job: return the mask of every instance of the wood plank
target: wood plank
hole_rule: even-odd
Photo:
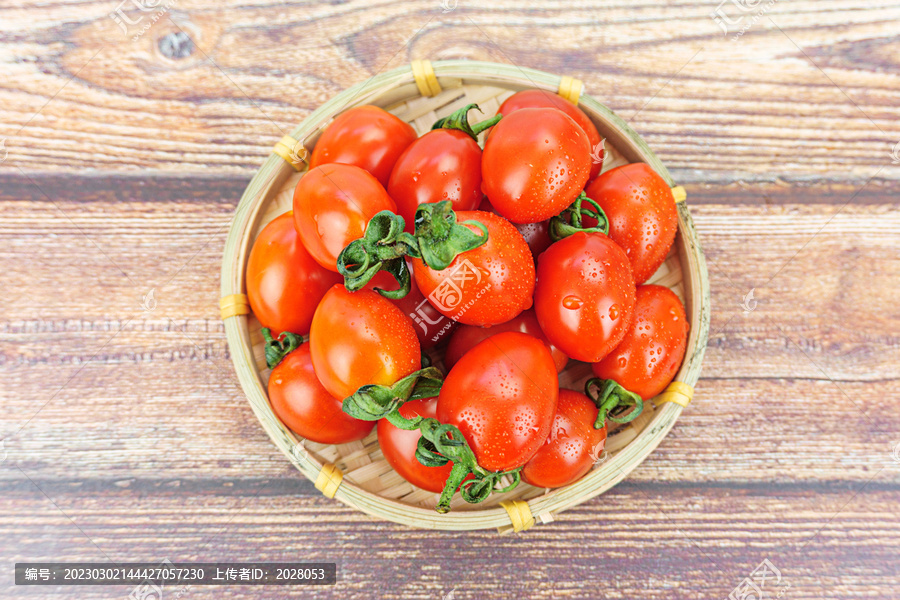
[[[276,476],[288,465],[263,434],[236,383],[216,306],[220,254],[238,186],[203,178],[183,181],[79,178],[53,181],[60,194],[52,204],[42,196],[15,197],[29,187],[17,181],[0,203],[0,286],[4,299],[0,322],[0,400],[6,408],[0,422],[4,438],[25,429],[6,443],[10,458],[38,481],[70,480],[75,472],[101,480],[153,479],[183,481],[206,477]],[[898,322],[898,213],[884,196],[848,205],[816,204],[821,187],[796,187],[793,203],[749,208],[756,192],[728,186],[729,204],[713,204],[714,194],[693,210],[710,264],[713,299],[712,335],[695,401],[657,452],[630,477],[637,481],[763,482],[862,481],[889,463],[900,421]],[[758,308],[746,315],[740,303],[751,288]],[[141,309],[142,299],[152,288],[157,305],[151,313]]]
[[[900,169],[890,165],[890,148],[900,140],[900,128],[891,110],[900,100],[895,47],[900,7],[874,6],[866,0],[776,3],[737,41],[725,36],[709,15],[711,7],[651,0],[640,4],[591,1],[524,9],[517,0],[480,5],[464,4],[446,14],[436,1],[320,3],[285,6],[251,2],[181,2],[135,42],[111,20],[109,3],[92,1],[51,5],[16,3],[0,6],[0,30],[8,55],[29,58],[7,62],[8,77],[0,85],[0,135],[10,152],[4,171],[18,168],[38,172],[131,171],[151,169],[172,173],[251,174],[277,140],[324,100],[376,73],[407,64],[412,58],[493,60],[580,77],[590,92],[635,125],[670,168],[687,172],[686,181],[808,179],[864,181],[876,173],[897,180]],[[174,53],[164,40],[177,33],[191,38]],[[521,41],[541,39],[540,48]]]
[[[748,490],[624,483],[606,495],[561,515],[557,522],[540,525],[519,536],[498,536],[494,531],[436,534],[381,522],[325,498],[290,492],[267,494],[265,481],[244,481],[227,494],[169,489],[152,492],[127,488],[101,491],[46,489],[56,506],[34,487],[5,490],[0,497],[0,535],[11,542],[0,549],[0,565],[18,560],[150,560],[317,560],[338,562],[339,585],[315,592],[317,597],[358,599],[371,598],[376,588],[378,598],[441,598],[455,589],[454,598],[688,598],[724,598],[766,558],[782,573],[780,589],[790,584],[789,597],[799,600],[818,600],[824,597],[891,599],[900,582],[895,555],[900,551],[900,522],[895,518],[900,492],[863,488],[824,491]],[[123,588],[58,588],[52,597],[85,599],[117,597]],[[10,586],[8,579],[1,584],[5,598],[34,598],[26,589]],[[259,588],[229,588],[229,598],[259,598]],[[189,598],[214,598],[223,592],[216,588],[191,588]],[[284,588],[277,597],[309,597],[309,589]]]

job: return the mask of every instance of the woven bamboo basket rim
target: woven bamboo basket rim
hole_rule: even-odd
[[[666,436],[685,407],[675,402],[666,402],[658,406],[640,432],[613,456],[577,482],[524,501],[495,506],[457,510],[442,515],[429,508],[408,504],[367,490],[348,481],[327,482],[331,467],[307,452],[296,452],[298,438],[277,419],[268,402],[266,387],[254,355],[245,296],[245,270],[254,232],[270,199],[299,169],[288,161],[284,146],[267,159],[248,185],[236,209],[223,254],[221,296],[229,306],[225,321],[226,335],[238,378],[254,413],[272,440],[306,477],[328,491],[327,495],[370,515],[403,524],[435,529],[464,530],[496,528],[501,532],[525,529],[533,523],[554,521],[554,515],[607,491],[637,467]],[[405,66],[375,76],[336,95],[305,118],[282,143],[291,143],[291,138],[310,150],[321,132],[337,114],[357,105],[374,104],[389,109],[403,102],[468,86],[491,86],[513,92],[537,87],[572,99],[592,118],[600,133],[625,162],[646,162],[674,187],[670,173],[638,134],[623,120],[592,97],[581,93],[581,81],[532,69],[494,63],[470,61],[417,61],[411,66]],[[678,202],[678,233],[675,244],[680,264],[685,305],[691,327],[684,361],[675,379],[692,390],[699,377],[709,331],[710,299],[706,264],[686,202]]]

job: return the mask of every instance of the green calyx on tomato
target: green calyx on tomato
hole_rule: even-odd
[[[343,412],[357,419],[372,421],[387,418],[394,424],[404,429],[412,429],[416,426],[403,427],[399,424],[403,418],[399,414],[399,407],[407,401],[433,397],[437,395],[443,382],[443,374],[435,367],[427,367],[412,373],[389,386],[371,384],[362,386],[355,392],[343,400]]]
[[[613,380],[604,380],[596,377],[588,380],[585,385],[585,393],[595,404],[598,408],[597,418],[594,424],[594,429],[600,429],[605,426],[607,419],[620,424],[631,422],[642,413],[644,404],[643,399],[637,394],[629,391]]]
[[[605,213],[598,203],[587,196],[585,192],[581,193],[572,204],[558,215],[551,218],[549,225],[549,236],[555,242],[580,231],[589,232],[599,232],[607,235],[609,231],[609,222]],[[589,226],[583,221],[585,216],[594,221],[597,225]],[[591,206],[583,206],[586,201]]]
[[[415,236],[418,241],[421,258],[428,267],[437,270],[444,270],[452,263],[456,256],[485,244],[488,239],[488,228],[477,220],[464,221],[464,224],[473,225],[482,231],[481,236],[461,224],[457,223],[457,216],[450,201],[444,201],[433,204],[422,204],[417,208],[415,220]]]
[[[437,121],[432,125],[432,130],[439,129],[455,129],[463,132],[469,135],[477,141],[477,138],[480,133],[496,125],[503,118],[500,114],[474,125],[470,125],[468,119],[468,112],[473,109],[483,112],[476,104],[468,104],[468,105]]]
[[[479,503],[488,498],[492,492],[504,493],[513,490],[521,481],[521,467],[505,472],[494,472],[488,471],[479,466],[474,453],[459,429],[455,425],[442,424],[436,419],[422,419],[418,426],[423,436],[419,439],[416,455],[419,462],[426,466],[442,466],[452,461],[453,465],[436,507],[437,512],[444,513],[449,512],[451,499],[458,488],[464,501],[472,504]],[[511,476],[512,482],[502,489],[496,489],[499,482],[507,475]],[[474,476],[470,479],[466,479],[470,474]]]
[[[464,223],[477,227],[484,233],[480,236],[458,222],[450,201],[419,205],[416,214],[416,235],[404,232],[405,220],[387,209],[377,213],[368,223],[363,237],[353,241],[344,248],[337,258],[337,270],[344,278],[344,286],[350,291],[357,291],[365,287],[378,272],[386,271],[394,277],[399,285],[397,290],[374,289],[381,295],[394,300],[405,297],[411,286],[409,269],[405,257],[420,258],[431,268],[437,270],[446,269],[457,255],[483,245],[488,239],[488,230],[482,223],[472,220]]]
[[[467,503],[478,503],[490,496],[502,478],[508,475],[512,477],[512,482],[498,493],[510,491],[520,483],[520,468],[503,472],[491,472],[479,466],[475,455],[462,433],[456,426],[442,423],[435,418],[426,418],[419,416],[408,419],[402,416],[399,409],[405,402],[436,397],[443,383],[443,376],[436,367],[427,367],[411,374],[391,386],[371,385],[362,386],[353,394],[343,400],[343,412],[356,419],[370,421],[385,419],[397,428],[409,431],[419,429],[422,436],[419,440],[415,456],[419,463],[427,467],[441,467],[452,461],[453,465],[436,508],[439,513],[447,513],[450,509],[450,502],[457,489]],[[472,478],[466,479],[472,473]]]
[[[410,275],[405,256],[419,257],[418,243],[414,236],[404,231],[405,222],[403,218],[385,209],[373,216],[366,227],[364,237],[355,240],[343,249],[337,259],[338,272],[344,277],[345,287],[352,292],[361,289],[380,271],[385,270],[394,277],[399,285],[397,290],[374,289],[383,296],[393,299],[403,298],[410,291]]]
[[[265,340],[265,354],[267,366],[271,369],[275,368],[284,358],[286,355],[295,350],[304,342],[304,337],[290,332],[282,332],[277,338],[273,338],[269,328],[262,328],[261,331]]]

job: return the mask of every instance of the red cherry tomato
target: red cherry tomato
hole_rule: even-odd
[[[489,327],[481,327],[466,325],[460,326],[454,333],[447,347],[444,362],[445,366],[450,369],[472,348],[484,340],[498,333],[509,331],[516,331],[530,335],[541,340],[548,346],[555,364],[557,372],[561,372],[568,362],[568,356],[549,342],[541,329],[533,310],[527,310],[509,321]]]
[[[477,207],[483,196],[481,189],[481,149],[473,138],[463,131],[452,129],[436,129],[425,134],[410,145],[396,162],[387,187],[388,193],[397,204],[398,214],[404,218],[407,231],[413,232],[416,208],[421,204],[450,200],[455,211],[470,211]]]
[[[417,445],[421,434],[419,430],[403,430],[393,425],[386,419],[380,419],[377,426],[379,444],[386,460],[405,480],[420,488],[437,493],[442,491],[453,465],[452,461],[441,467],[428,467],[421,464],[415,457]],[[428,399],[409,401],[401,406],[400,413],[403,418],[411,419],[420,416],[426,418],[436,418],[437,398]]]
[[[537,261],[539,256],[552,244],[552,240],[549,234],[549,221],[539,221],[541,222],[522,224],[515,224],[516,229],[522,234],[532,253],[534,261]]]
[[[555,243],[540,256],[537,272],[538,281],[535,293],[535,313],[544,333],[553,344],[572,358],[587,362],[598,362],[622,341],[631,323],[635,301],[635,286],[628,260],[623,251],[611,240],[601,233],[578,232]]]
[[[305,336],[309,331],[313,314],[322,297],[330,287],[343,280],[340,276],[320,266],[310,255],[299,240],[291,212],[276,218],[262,230],[254,243],[249,256],[246,279],[247,293],[252,311],[263,326],[272,329],[275,336],[285,331]]]
[[[401,299],[388,299],[397,306],[410,318],[413,323],[422,349],[427,349],[433,347],[440,341],[448,337],[458,323],[443,315],[427,301],[416,284],[415,278],[411,278],[409,292]],[[379,288],[390,291],[398,289],[400,284],[387,272],[381,271],[376,274],[366,286],[367,289]]]
[[[534,337],[516,332],[505,332],[493,336],[477,345],[459,360],[447,376],[440,392],[437,408],[437,417],[440,422],[458,427],[470,446],[479,465],[484,469],[497,472],[515,469],[525,464],[546,440],[556,410],[558,393],[558,377],[550,351],[544,343]]]
[[[644,285],[637,288],[633,323],[620,344],[605,358],[592,366],[593,372],[600,378],[614,380],[626,389],[639,395],[645,400],[655,397],[665,389],[677,373],[684,357],[689,326],[683,305],[674,292],[662,286]]]
[[[329,164],[312,169],[298,182],[293,199],[294,222],[303,244],[315,260],[326,269],[337,272],[336,259],[347,244],[356,239],[363,237],[368,222],[374,215],[383,210],[395,211],[397,206],[374,177],[359,167],[341,164]]]
[[[607,436],[607,426],[597,429],[593,426],[598,414],[596,406],[586,395],[562,388],[559,392],[558,405],[549,436],[533,457],[525,465],[521,473],[523,480],[531,485],[542,488],[556,488],[568,485],[582,478],[592,467],[604,447]]]
[[[273,411],[286,426],[304,438],[315,442],[327,444],[340,444],[363,439],[374,428],[374,422],[364,421],[353,418],[342,411],[342,399],[333,396],[320,384],[313,367],[309,344],[304,344],[290,353],[273,370],[268,381],[268,394]]]
[[[533,223],[513,224],[522,235],[528,245],[533,257],[536,262],[540,254],[544,252],[552,243],[549,233],[549,220]],[[479,205],[478,210],[498,214],[485,196]]]
[[[664,179],[644,163],[631,163],[603,173],[586,188],[585,193],[602,207],[609,220],[609,236],[624,250],[630,261],[636,283],[644,283],[660,267],[672,246],[677,230],[677,211],[671,189]]]
[[[548,91],[532,89],[534,90],[525,90],[514,94],[505,100],[498,110],[498,114],[507,115],[519,109],[540,107],[555,108],[564,112],[578,124],[587,136],[591,147],[592,163],[589,179],[596,177],[601,171],[604,155],[601,137],[596,127],[589,117],[578,107],[558,95]]]
[[[390,175],[396,161],[403,152],[417,137],[415,130],[407,123],[378,107],[367,105],[350,109],[338,115],[322,134],[315,146],[310,159],[310,170],[322,164],[339,163],[358,166],[373,175],[383,186],[387,186]]]
[[[485,145],[482,161],[483,190],[498,213],[514,223],[528,223],[546,220],[568,207],[580,193],[588,179],[591,167],[590,146],[587,136],[574,120],[561,111],[553,108],[523,108],[505,116],[493,129]]]
[[[420,346],[411,322],[397,306],[375,292],[365,289],[351,293],[341,285],[336,285],[325,294],[314,315],[310,335],[310,346],[315,370],[322,384],[332,395],[341,399],[351,395],[360,387],[368,384],[391,385],[420,368],[421,359]]]
[[[462,323],[472,325],[492,325],[508,321],[532,305],[535,272],[530,251],[522,236],[509,222],[495,214],[477,211],[459,211],[457,217],[459,222],[480,235],[481,231],[473,225],[465,225],[464,221],[477,220],[487,228],[489,237],[483,245],[458,255],[445,270],[432,270],[420,259],[413,259],[413,270],[418,287],[431,304],[442,314]]]

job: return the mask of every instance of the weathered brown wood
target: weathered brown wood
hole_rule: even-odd
[[[900,99],[896,34],[900,8],[860,0],[779,2],[737,42],[725,37],[709,17],[716,4],[624,3],[529,4],[516,0],[487,3],[420,1],[319,4],[183,3],[134,43],[107,16],[116,6],[92,0],[74,4],[5,3],[0,9],[0,45],[5,48],[0,96],[0,193],[0,438],[13,434],[34,414],[34,419],[0,449],[0,569],[26,559],[224,559],[332,558],[340,563],[343,584],[322,597],[442,598],[457,586],[452,598],[723,598],[764,558],[770,558],[791,585],[786,598],[896,598],[898,587],[898,463],[891,458],[900,430],[897,168],[889,153],[900,138],[895,109]],[[377,521],[321,497],[265,439],[235,383],[215,306],[221,249],[230,213],[248,180],[283,132],[341,89],[415,58],[475,58],[517,64],[580,77],[590,92],[632,122],[687,190],[709,261],[713,298],[713,331],[695,401],[660,448],[618,488],[520,537],[499,538],[490,532],[427,534]],[[127,597],[125,588],[67,588],[53,598]],[[0,597],[46,597],[5,581]],[[258,598],[261,590],[231,588],[227,597]],[[194,588],[190,598],[222,597],[216,588]],[[149,314],[140,308],[151,288],[159,305]],[[758,307],[746,315],[740,305],[751,289]],[[309,597],[309,589],[277,590],[278,597]],[[171,46],[180,26],[195,45]]]
[[[229,491],[182,489],[176,487],[87,490],[57,486],[42,488],[74,522],[70,521],[34,487],[20,486],[0,496],[0,516],[0,531],[5,543],[0,558],[3,563],[22,557],[68,560],[113,560],[214,559],[285,560],[300,558],[338,562],[339,585],[316,593],[316,597],[362,599],[371,598],[438,599],[455,590],[454,598],[724,598],[766,558],[781,572],[782,582],[772,593],[790,584],[788,597],[803,600],[838,598],[891,598],[900,581],[895,558],[900,546],[900,526],[895,515],[900,493],[869,486],[854,496],[855,489],[729,489],[632,484],[629,480],[602,497],[564,513],[558,522],[536,528],[518,537],[499,537],[494,532],[429,533],[379,521],[317,495],[300,494],[263,480],[235,481]],[[88,599],[126,596],[125,588],[87,588],[52,597]],[[309,597],[310,591],[302,588],[266,589],[265,597]],[[260,598],[260,589],[230,588],[228,598]],[[215,588],[193,588],[188,597],[213,598],[222,593]],[[8,585],[3,583],[3,597],[33,597]]]
[[[73,471],[98,479],[231,477],[279,475],[286,463],[262,432],[236,384],[216,306],[220,251],[239,186],[208,180],[67,179],[41,187],[56,199],[55,204],[18,182],[2,186],[6,202],[0,202],[0,280],[6,300],[0,317],[3,431],[16,432],[35,412],[38,416],[6,447],[37,480],[71,479]],[[768,482],[865,481],[875,469],[889,465],[900,417],[897,279],[897,211],[888,204],[892,198],[872,195],[866,204],[820,206],[814,200],[827,195],[817,187],[795,188],[794,203],[756,207],[756,191],[729,186],[728,205],[712,204],[713,192],[693,212],[705,246],[713,285],[713,333],[696,399],[658,451],[631,477],[638,481]],[[141,310],[142,297],[154,288],[157,306],[151,313]],[[757,309],[746,315],[740,302],[754,288]],[[770,282],[771,276],[806,243],[806,247]],[[898,482],[896,468],[882,475]],[[15,478],[16,472],[0,471],[0,477]],[[75,453],[69,440],[79,440]]]
[[[896,179],[899,169],[890,166],[890,147],[900,141],[900,129],[892,111],[900,102],[896,47],[900,9],[893,6],[875,8],[866,0],[778,2],[737,41],[725,36],[708,14],[716,7],[656,0],[638,6],[590,1],[573,5],[524,5],[518,0],[489,3],[446,2],[457,9],[445,13],[437,0],[376,3],[269,5],[231,1],[200,5],[179,3],[135,42],[107,16],[115,6],[94,0],[73,5],[8,5],[0,9],[1,35],[9,56],[30,58],[7,63],[0,89],[0,137],[7,138],[11,165],[39,172],[92,168],[119,172],[150,168],[175,173],[253,173],[279,138],[326,98],[381,71],[400,66],[415,58],[465,58],[497,61],[580,77],[590,93],[630,120],[670,168],[685,170],[691,181],[794,178],[867,179],[885,166],[883,175]],[[179,48],[184,57],[172,60],[171,35],[186,34],[193,44]]]

